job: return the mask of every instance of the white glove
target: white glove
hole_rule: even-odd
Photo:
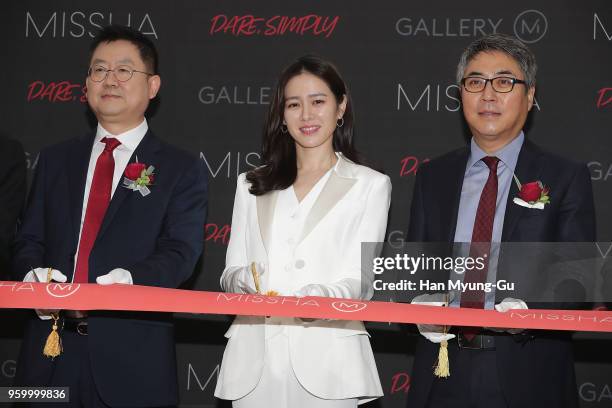
[[[293,296],[298,297],[314,296],[319,297],[344,298],[345,299],[361,299],[361,284],[360,280],[351,278],[346,278],[335,282],[327,284],[308,284],[293,293]]]
[[[233,293],[253,294],[257,293],[253,276],[251,270],[251,266],[234,267],[226,271],[221,278],[221,286],[226,292]],[[265,272],[265,265],[262,263],[255,263],[257,272],[260,278]]]
[[[48,281],[47,280],[49,268],[35,268],[27,273],[24,278],[22,282],[40,282],[44,283]],[[51,319],[51,314],[59,312],[59,310],[45,309],[35,309],[36,313],[41,320],[47,320]],[[51,269],[51,281],[63,283],[67,281],[67,277],[58,270],[54,269]]]
[[[440,343],[443,341],[448,341],[456,337],[455,334],[450,333],[446,333],[450,328],[450,326],[435,325],[427,324],[417,324],[417,327],[421,335],[433,343]],[[434,306],[446,306],[452,300],[449,294],[441,293],[437,293],[433,294],[423,294],[415,297],[411,302],[411,304]]]
[[[516,309],[519,310],[524,310],[529,309],[527,305],[523,300],[511,298],[504,298],[502,302],[494,306],[496,311],[504,313],[510,310]],[[506,332],[512,334],[517,334],[523,331],[525,329],[515,328],[489,328],[489,330],[497,332]]]
[[[109,273],[100,276],[96,278],[96,282],[101,285],[121,284],[125,284],[132,285],[133,283],[132,276],[130,272],[124,269],[120,268],[112,269]]]
[[[331,290],[324,285],[314,284],[309,284],[304,286],[298,290],[294,292],[294,297],[305,297],[309,296],[322,297],[334,297]]]
[[[35,268],[27,273],[24,278],[22,282],[39,282],[46,283],[48,274],[49,268]],[[67,281],[67,277],[58,270],[55,269],[51,269],[51,281],[63,283]]]

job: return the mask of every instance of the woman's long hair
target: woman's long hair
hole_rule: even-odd
[[[289,133],[281,131],[284,115],[285,98],[284,91],[287,83],[294,77],[303,73],[309,73],[319,78],[325,82],[333,93],[338,105],[346,96],[346,107],[343,117],[344,122],[342,126],[335,129],[332,142],[334,151],[340,152],[351,161],[358,164],[362,162],[360,155],[353,147],[353,125],[354,121],[351,98],[346,84],[333,64],[319,57],[311,55],[301,57],[284,69],[278,80],[272,101],[270,105],[264,127],[262,149],[262,165],[248,172],[246,176],[247,181],[251,183],[250,194],[261,195],[273,190],[281,190],[293,185],[297,175],[296,149],[294,140]]]

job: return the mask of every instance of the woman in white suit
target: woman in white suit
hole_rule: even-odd
[[[262,152],[262,166],[239,176],[232,219],[232,232],[220,285],[225,291],[236,293],[256,293],[250,266],[254,261],[261,276],[261,292],[273,291],[286,296],[318,296],[355,299],[370,299],[373,293],[371,264],[361,268],[361,242],[380,242],[384,239],[392,185],[388,177],[362,165],[352,145],[353,117],[350,96],[346,86],[333,64],[313,56],[304,56],[287,67],[280,76],[266,122]],[[352,407],[383,395],[367,332],[362,321],[310,320],[291,318],[237,316],[226,334],[228,341],[224,354],[215,393],[218,398],[233,400],[233,407],[275,408]]]

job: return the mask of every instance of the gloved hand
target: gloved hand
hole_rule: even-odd
[[[321,297],[327,297],[349,299],[361,299],[361,284],[360,280],[351,278],[346,278],[335,282],[324,284],[308,284],[293,293],[293,296],[298,297],[314,296]]]
[[[505,298],[498,304],[494,306],[496,311],[504,313],[510,310],[516,309],[517,310],[524,310],[529,309],[527,305],[523,300],[511,298]],[[489,328],[489,330],[497,332],[506,332],[512,334],[516,334],[521,333],[525,329],[515,328]]]
[[[133,283],[132,277],[130,272],[124,269],[120,268],[112,269],[109,273],[100,276],[96,278],[96,282],[101,285],[121,284],[125,284],[132,285]]]
[[[40,282],[44,283],[47,282],[47,278],[49,275],[49,268],[35,268],[27,273],[24,278],[22,282]],[[41,320],[47,320],[51,319],[51,314],[60,312],[56,309],[35,309],[36,313]],[[52,281],[63,283],[67,281],[67,277],[57,269],[51,269],[50,277]]]
[[[225,292],[236,293],[253,294],[257,293],[253,276],[251,270],[251,265],[248,266],[234,267],[226,271],[221,278],[221,286]],[[265,264],[259,262],[255,263],[257,272],[260,278],[265,272]]]
[[[324,285],[316,284],[309,284],[304,286],[298,290],[294,292],[294,296],[297,297],[315,296],[316,297],[335,297],[330,289]]]
[[[47,282],[47,279],[49,268],[35,268],[27,273],[24,278],[22,282],[40,282],[44,283]],[[57,269],[51,269],[51,281],[63,283],[67,281],[67,277]]]
[[[450,329],[450,326],[435,325],[429,324],[417,324],[417,327],[421,335],[433,343],[440,343],[443,341],[448,341],[456,337],[455,334],[446,332]],[[447,306],[451,301],[451,295],[443,293],[437,293],[433,294],[423,294],[415,297],[411,302],[411,304],[434,306]]]

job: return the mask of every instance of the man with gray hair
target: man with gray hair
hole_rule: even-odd
[[[528,114],[534,103],[537,67],[535,57],[525,44],[507,35],[493,34],[474,41],[464,51],[457,67],[457,82],[460,87],[463,113],[472,137],[469,145],[432,160],[421,167],[417,175],[413,194],[408,240],[414,242],[442,242],[469,243],[470,255],[478,242],[486,248],[502,242],[560,242],[595,241],[595,214],[590,176],[586,166],[548,153],[526,139],[523,130]],[[578,403],[570,335],[557,332],[509,329],[493,331],[482,328],[452,328],[419,324],[420,339],[417,345],[408,407],[532,408],[550,406],[558,408],[576,408]],[[460,298],[449,302],[451,306],[500,310],[535,308],[522,300],[506,298],[496,304],[496,299],[475,290],[461,293]],[[436,365],[440,342],[448,342],[450,377],[435,377],[432,367]],[[476,284],[486,282],[486,267],[484,273],[475,269],[466,272],[463,282]],[[435,303],[434,295],[422,295],[415,303]]]

